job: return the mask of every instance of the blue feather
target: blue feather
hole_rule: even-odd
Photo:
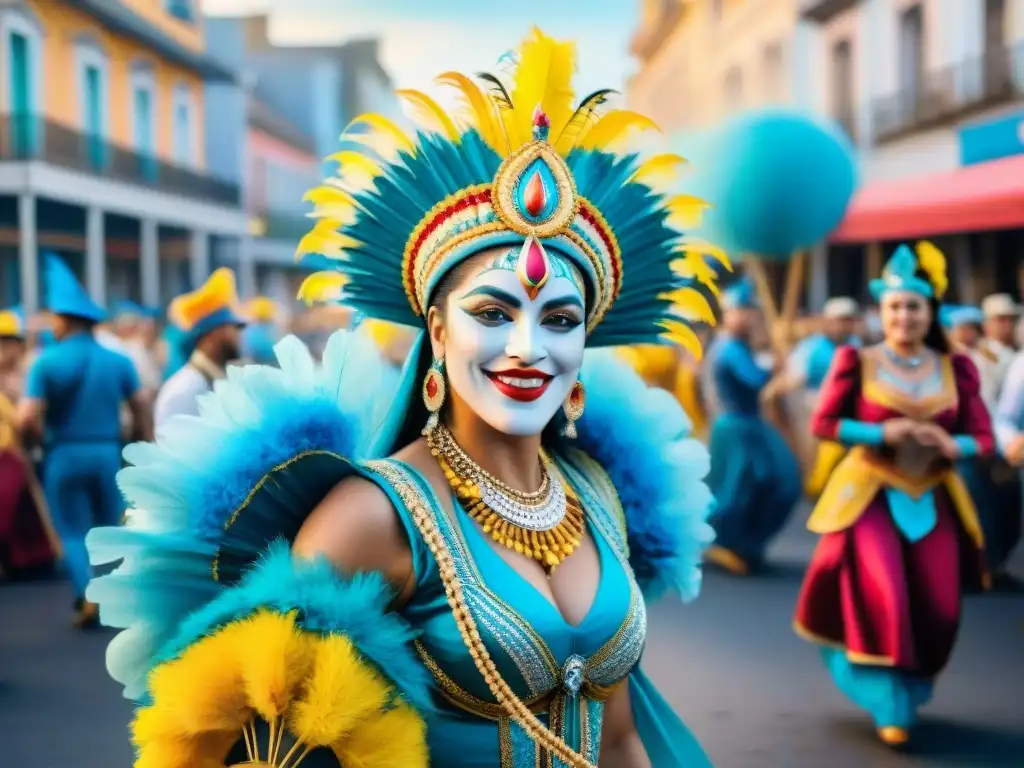
[[[391,400],[380,354],[368,334],[339,332],[331,338],[321,364],[315,363],[305,346],[290,336],[275,347],[280,367],[250,366],[233,370],[200,402],[201,417],[181,416],[172,420],[156,444],[135,444],[125,449],[124,458],[132,465],[119,472],[118,481],[130,508],[126,527],[93,529],[86,542],[94,565],[121,562],[113,573],[95,579],[88,588],[89,599],[99,603],[103,623],[125,630],[110,643],[107,655],[109,674],[125,686],[125,695],[136,700],[144,694],[146,678],[155,654],[185,617],[213,600],[278,537],[294,534],[312,507],[309,496],[347,467],[334,459],[314,481],[298,488],[283,482],[274,487],[274,503],[261,512],[246,508],[249,493],[283,463],[309,450],[351,459],[370,458],[370,445],[380,428]],[[214,580],[215,562],[222,580]]]
[[[674,591],[684,600],[693,600],[700,591],[702,554],[715,535],[706,521],[714,501],[704,480],[711,466],[707,448],[691,436],[692,427],[683,409],[667,391],[648,387],[635,371],[610,351],[588,352],[581,376],[587,395],[585,411],[578,424],[578,445],[605,469],[618,493],[626,518],[631,565],[647,598],[652,600],[667,591]]]
[[[284,614],[297,609],[299,625],[308,631],[320,634],[342,634],[349,638],[358,651],[392,681],[407,700],[423,713],[431,711],[430,694],[433,684],[430,674],[417,656],[411,644],[415,632],[397,614],[386,611],[394,595],[382,575],[374,573],[342,578],[330,563],[321,558],[314,561],[295,561],[286,542],[275,542],[259,563],[244,576],[236,588],[222,592],[218,597],[188,617],[177,632],[158,652],[154,663],[159,664],[177,658],[191,645],[228,624],[250,616],[263,607]]]

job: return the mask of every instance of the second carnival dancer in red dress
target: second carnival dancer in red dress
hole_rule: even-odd
[[[929,701],[935,679],[950,658],[961,619],[961,587],[987,585],[983,538],[974,503],[954,467],[955,460],[991,453],[994,441],[989,414],[980,396],[978,371],[968,357],[951,352],[936,315],[947,284],[945,258],[932,244],[921,242],[914,251],[902,244],[870,287],[880,309],[885,341],[868,349],[841,348],[824,383],[810,428],[818,438],[854,446],[832,475],[809,520],[808,528],[822,537],[813,556],[799,596],[794,625],[798,634],[821,645],[822,657],[837,686],[856,704],[871,713],[881,741],[894,747],[908,742],[918,707]]]

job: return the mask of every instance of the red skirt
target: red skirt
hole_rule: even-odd
[[[29,487],[27,471],[21,460],[14,452],[0,450],[0,567],[13,572],[44,567],[52,563],[55,555]]]
[[[912,674],[932,677],[946,665],[954,646],[961,615],[961,584],[980,584],[984,568],[984,557],[961,527],[945,489],[935,489],[936,528],[914,544],[904,538],[891,517],[884,494],[877,496],[854,524],[845,530],[823,535],[812,558],[798,600],[794,624],[796,631],[810,641],[845,649],[852,663],[893,667]]]

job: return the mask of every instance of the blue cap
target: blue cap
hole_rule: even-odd
[[[76,317],[96,323],[103,322],[106,318],[106,312],[90,298],[84,288],[64,261],[53,253],[44,253],[45,294],[47,309],[54,314]]]
[[[953,306],[943,306],[940,310],[940,323],[945,327],[950,329],[965,325],[982,325],[984,321],[984,315],[981,309],[977,307],[971,306],[951,305]]]
[[[723,309],[751,309],[760,307],[757,297],[755,288],[751,280],[743,278],[724,291],[720,302]]]

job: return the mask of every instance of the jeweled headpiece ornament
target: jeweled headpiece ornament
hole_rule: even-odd
[[[317,298],[319,285],[330,293],[343,285],[342,300],[369,317],[421,327],[431,295],[441,278],[464,259],[486,248],[502,245],[517,249],[516,273],[529,294],[536,295],[551,275],[554,255],[568,260],[582,275],[587,286],[589,346],[605,346],[654,341],[665,335],[700,351],[689,324],[673,311],[682,291],[692,291],[697,302],[704,299],[693,283],[702,282],[714,291],[714,272],[703,263],[706,254],[726,262],[721,249],[687,236],[677,227],[691,226],[705,203],[687,195],[666,197],[652,189],[654,180],[683,162],[677,155],[660,155],[641,162],[637,155],[613,152],[631,131],[655,128],[649,119],[628,110],[601,111],[611,90],[593,92],[574,107],[575,45],[557,42],[535,28],[519,49],[510,79],[480,74],[483,87],[469,77],[450,71],[438,80],[458,90],[466,108],[451,116],[431,97],[415,90],[397,92],[415,108],[419,130],[411,137],[390,120],[377,114],[358,117],[342,137],[347,147],[330,158],[340,163],[339,174],[308,194],[318,221],[299,245],[299,255],[314,253],[335,259],[342,278],[313,277],[301,293],[306,299]]]
[[[888,291],[911,291],[929,299],[934,298],[940,301],[945,294],[948,284],[945,257],[935,245],[927,241],[919,241],[913,251],[907,244],[901,244],[890,258],[883,270],[881,278],[872,279],[869,285],[873,297],[878,301]],[[927,280],[916,274],[919,269],[927,275]]]

